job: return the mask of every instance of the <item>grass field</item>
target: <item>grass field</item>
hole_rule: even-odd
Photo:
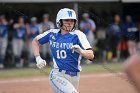
[[[8,78],[23,77],[38,76],[43,76],[48,75],[52,68],[48,67],[44,68],[46,69],[40,70],[37,68],[26,68],[14,69],[10,69],[0,70],[0,78]],[[108,73],[106,72],[110,73],[114,73],[122,71],[122,64],[120,63],[115,63],[113,64],[96,64],[86,65],[82,65],[82,70],[81,74],[85,74],[100,73]]]

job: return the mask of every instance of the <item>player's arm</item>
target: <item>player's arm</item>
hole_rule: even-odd
[[[94,59],[94,54],[92,50],[90,49],[85,49],[87,50],[82,49],[79,45],[73,45],[72,47],[73,51],[77,52],[78,53],[83,56],[83,57],[87,59],[92,60]]]
[[[31,30],[29,25],[28,22],[25,26],[27,30],[27,35],[29,36],[31,32]]]
[[[37,39],[38,38],[34,38],[32,42],[32,49],[35,57],[38,56],[40,56],[39,49],[40,49],[40,45]]]
[[[82,50],[80,54],[85,58],[91,60],[95,59],[94,58],[94,54],[92,50]]]
[[[15,29],[19,28],[19,24],[17,23],[16,22],[13,26],[14,30]]]
[[[40,50],[40,44],[38,40],[36,39],[38,38],[34,38],[32,42],[32,48],[34,55],[36,59],[37,64],[36,64],[39,69],[44,68],[46,65],[46,61],[41,58],[39,50]]]

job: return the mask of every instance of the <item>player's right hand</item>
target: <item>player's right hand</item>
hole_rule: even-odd
[[[36,62],[37,62],[36,66],[40,69],[44,68],[46,65],[46,61],[44,60],[39,56],[36,57]]]
[[[72,50],[80,54],[82,54],[80,53],[84,50],[78,45],[73,45],[71,48]]]

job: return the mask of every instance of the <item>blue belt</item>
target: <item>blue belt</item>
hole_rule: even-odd
[[[67,74],[71,76],[71,77],[76,76],[77,76],[77,72],[65,71],[64,69],[65,73],[66,74]],[[62,72],[64,70],[60,69],[59,68],[59,72]]]

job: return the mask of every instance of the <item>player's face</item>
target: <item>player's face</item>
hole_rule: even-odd
[[[35,21],[31,21],[31,24],[35,25],[37,22]]]
[[[23,24],[24,24],[24,19],[23,18],[19,18],[18,21],[18,23]]]
[[[84,21],[85,20],[88,20],[89,18],[89,16],[83,16]]]
[[[127,22],[131,22],[132,20],[130,16],[126,16],[126,20]]]
[[[43,17],[43,21],[46,22],[50,21],[49,20],[49,18],[50,17],[47,16]]]
[[[120,21],[120,17],[121,16],[117,15],[115,17],[115,22],[119,23]]]
[[[73,19],[63,19],[62,22],[63,23],[62,28],[63,30],[67,31],[67,32],[72,30],[74,26],[75,22],[75,20]]]

